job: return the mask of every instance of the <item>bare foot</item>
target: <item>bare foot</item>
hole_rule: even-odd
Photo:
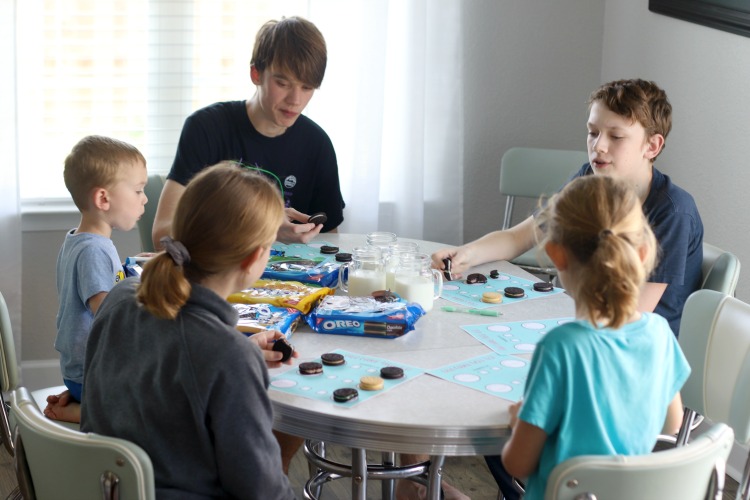
[[[65,391],[58,395],[51,395],[47,397],[47,405],[43,412],[46,417],[53,420],[63,421],[75,423],[80,423],[80,403],[76,402],[70,395],[69,391]]]

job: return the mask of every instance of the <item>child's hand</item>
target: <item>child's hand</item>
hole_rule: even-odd
[[[518,414],[522,405],[522,401],[518,401],[510,406],[508,410],[510,415],[510,428],[514,428],[517,422],[518,418]]]
[[[277,368],[285,364],[292,365],[292,358],[300,357],[295,349],[290,359],[283,363],[281,361],[283,354],[280,352],[272,350],[274,342],[277,339],[286,337],[282,333],[276,330],[270,330],[266,331],[260,332],[249,337],[249,340],[257,344],[261,349],[268,368]]]
[[[432,267],[444,272],[450,271],[450,279],[456,280],[462,278],[462,273],[471,267],[469,260],[470,258],[470,252],[465,246],[455,248],[448,248],[439,250],[431,255],[432,263]],[[450,259],[450,269],[446,269],[445,259]],[[448,279],[447,274],[444,279]]]

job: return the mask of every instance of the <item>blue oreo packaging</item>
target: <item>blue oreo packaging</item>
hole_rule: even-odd
[[[321,254],[320,247],[302,244],[288,244],[274,243],[269,260],[262,276],[263,279],[274,280],[294,281],[307,284],[313,284],[325,287],[336,288],[338,281],[340,263],[336,262],[334,256]]]
[[[250,335],[266,330],[277,330],[284,334],[288,340],[302,319],[302,314],[298,309],[283,307],[279,307],[264,303],[252,304],[233,303],[232,305],[239,314],[239,320],[237,325],[237,329],[244,333]]]
[[[426,313],[419,304],[399,300],[392,302],[381,302],[372,297],[354,297],[330,295],[323,298],[319,305],[307,316],[307,322],[317,333],[348,335],[381,338],[397,338],[414,329],[414,323]]]

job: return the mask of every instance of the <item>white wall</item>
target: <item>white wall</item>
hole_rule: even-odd
[[[735,253],[746,266],[743,274],[750,272],[750,235],[749,227],[750,197],[746,192],[750,182],[747,148],[750,117],[750,38],[729,33],[650,12],[647,7],[648,0],[606,0],[601,81],[634,76],[653,80],[666,90],[673,106],[673,128],[656,166],[695,197],[704,225],[706,241]],[[745,301],[750,301],[750,281],[741,277],[736,296]]]
[[[529,2],[510,0],[476,0],[465,3],[464,22],[465,133],[464,158],[464,240],[469,241],[501,226],[505,200],[498,193],[500,157],[512,146],[540,147],[586,150],[586,101],[590,92],[600,84],[604,3],[599,0],[564,0],[553,2]]]

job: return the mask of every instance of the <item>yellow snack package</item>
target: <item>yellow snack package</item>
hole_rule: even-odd
[[[311,286],[300,282],[260,279],[249,288],[232,294],[226,299],[232,303],[242,303],[246,304],[267,303],[279,307],[288,307],[296,309],[305,314],[309,313],[323,297],[334,294],[334,288]]]

